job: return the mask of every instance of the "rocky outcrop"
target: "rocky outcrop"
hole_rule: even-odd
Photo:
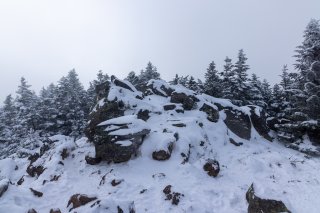
[[[259,107],[254,106],[250,106],[250,117],[252,124],[255,129],[261,136],[270,141],[274,140],[273,139],[269,134],[269,130],[270,131],[267,125],[267,119],[266,112],[262,109]]]
[[[203,167],[204,171],[206,171],[209,176],[213,177],[217,177],[220,171],[220,166],[218,161],[212,159],[208,159],[204,166]]]
[[[241,111],[230,107],[226,107],[224,110],[226,117],[224,121],[224,122],[228,128],[229,129],[235,134],[239,137],[248,140],[250,140],[251,136],[251,123],[250,119],[248,115]]]
[[[116,119],[111,119],[98,125],[96,128],[97,133],[94,139],[96,154],[96,158],[98,158],[110,162],[118,163],[125,162],[130,160],[131,156],[136,154],[139,148],[142,143],[144,138],[150,131],[145,122],[139,119],[135,116],[123,116]]]
[[[188,95],[182,92],[178,93],[179,92],[173,92],[171,95],[170,103],[181,103],[184,109],[187,110],[192,110],[194,107],[195,103],[199,101],[199,99],[195,97],[197,96],[192,95]]]
[[[200,111],[202,111],[206,113],[207,115],[207,119],[212,122],[217,122],[219,119],[219,111],[213,107],[205,103],[204,103],[202,107],[201,106]]]
[[[248,213],[268,212],[269,213],[286,213],[284,212],[290,213],[290,212],[282,201],[281,201],[266,199],[259,198],[259,197],[255,195],[254,187],[252,183],[246,194],[246,199],[249,204],[248,209]]]

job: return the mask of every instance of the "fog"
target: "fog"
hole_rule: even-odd
[[[266,0],[262,1],[248,0],[211,1],[207,0],[198,1],[184,0],[120,0],[114,1],[92,0],[57,0],[53,1],[41,0],[0,0],[0,100],[3,101],[6,95],[15,93],[21,76],[24,76],[35,91],[52,82],[56,82],[71,69],[75,68],[83,84],[87,87],[89,81],[94,79],[98,70],[123,78],[132,70],[138,72],[150,61],[157,67],[163,79],[170,80],[176,73],[180,75],[191,75],[202,79],[209,63],[214,60],[220,70],[223,65],[224,58],[228,56],[236,60],[238,50],[243,48],[247,55],[251,73],[253,72],[273,83],[279,82],[279,75],[283,64],[288,64],[292,71],[293,58],[295,47],[301,43],[304,29],[311,18],[319,19],[320,1],[316,0]]]

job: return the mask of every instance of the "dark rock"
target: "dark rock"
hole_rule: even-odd
[[[172,124],[172,126],[178,127],[182,128],[180,127],[186,127],[186,124],[182,123],[175,123],[177,124]]]
[[[133,88],[127,84],[125,82],[118,79],[114,76],[112,74],[111,79],[111,81],[117,86],[127,89],[133,92],[134,92]]]
[[[27,213],[36,213],[38,212],[34,209],[29,209]]]
[[[61,213],[61,211],[58,207],[57,209],[50,209],[50,213]]]
[[[97,199],[96,197],[88,197],[87,195],[81,194],[75,194],[71,196],[68,202],[68,203],[67,207],[72,204],[70,211],[73,209],[74,209],[87,204],[88,203]]]
[[[219,111],[205,103],[204,103],[202,107],[201,106],[200,111],[202,111],[206,113],[207,115],[207,119],[212,122],[217,122],[219,119]]]
[[[255,195],[253,184],[252,184],[248,190],[246,194],[246,200],[247,200],[249,204],[248,209],[248,213],[258,213],[262,212],[269,213],[276,213],[285,212],[290,213],[290,212],[282,201],[273,200],[267,199],[262,199]]]
[[[171,94],[171,98],[170,102],[173,103],[180,103],[182,104],[184,109],[187,110],[192,110],[196,102],[200,100],[195,97],[196,96],[189,96],[184,93],[180,93],[174,92]]]
[[[101,162],[101,158],[97,158],[88,156],[85,156],[85,162],[86,160],[87,164],[92,165],[96,165],[100,163]]]
[[[229,138],[230,143],[236,146],[240,146],[244,144],[241,142],[236,142],[233,138]]]
[[[143,129],[137,132],[133,130],[130,134],[126,135],[117,135],[112,133],[115,131],[121,129],[126,129],[130,128],[130,123],[126,124],[119,124],[115,125],[111,124],[113,126],[118,126],[117,128],[110,131],[105,131],[106,128],[111,125],[99,126],[99,129],[95,138],[95,143],[96,157],[106,161],[111,162],[118,163],[125,162],[131,159],[131,156],[136,154],[140,146],[143,142],[144,137],[151,131],[148,129]],[[121,145],[122,140],[126,142],[130,141],[132,143],[124,146]]]
[[[268,117],[266,121],[267,123],[267,127],[272,130],[276,131],[277,130],[275,126],[277,126],[275,125],[280,123],[280,121],[275,117],[269,117],[269,119]]]
[[[154,151],[152,154],[152,156],[154,160],[162,161],[167,160],[171,157],[171,155],[173,148],[173,144],[172,142],[168,144],[167,149],[168,150],[164,150]]]
[[[24,181],[24,175],[18,180],[17,185],[21,185]]]
[[[185,195],[178,192],[172,192],[171,190],[172,186],[171,185],[167,185],[163,190],[164,195],[165,193],[166,199],[164,200],[168,200],[170,201],[171,199],[171,203],[174,205],[178,205],[182,196],[183,196]]]
[[[140,194],[142,194],[146,192],[147,190],[148,189],[144,189],[140,191]]]
[[[213,177],[217,177],[218,173],[219,175],[220,169],[219,162],[215,160],[211,159],[208,159],[206,163],[203,167],[204,171],[206,171],[209,176]]]
[[[108,93],[109,93],[110,87],[110,82],[108,81],[105,82],[96,86],[95,90],[97,98],[97,101],[103,99],[101,98],[106,98]]]
[[[43,193],[39,191],[32,189],[34,188],[29,188],[34,195],[38,197],[42,197],[43,195]]]
[[[176,106],[175,104],[166,104],[168,105],[164,105],[163,107],[165,111],[173,110],[177,107]]]
[[[31,164],[37,160],[40,156],[38,153],[36,153],[28,157],[28,160],[30,160],[30,164]]]
[[[184,113],[184,110],[182,109],[176,109],[175,111],[178,113]]]
[[[4,181],[3,179],[0,183],[0,199],[2,196],[8,189],[10,181],[6,179]]]
[[[89,140],[89,141],[94,142],[94,141],[96,134],[97,129],[97,125],[106,120],[114,118],[123,116],[124,114],[124,109],[121,108],[121,104],[122,105],[120,101],[119,102],[115,100],[116,101],[107,101],[101,106],[97,106],[97,108],[90,113],[89,118],[89,123],[85,130],[85,134]]]
[[[44,170],[43,166],[39,165],[41,166],[37,166],[29,165],[27,168],[26,172],[32,177],[38,176],[38,177],[43,173],[45,169]]]
[[[58,181],[61,176],[59,175],[54,175],[50,180],[51,182],[56,181]]]
[[[245,114],[241,111],[234,109],[230,107],[226,107],[224,110],[224,111],[226,114],[226,118],[224,121],[224,122],[228,128],[229,129],[235,134],[241,138],[248,140],[250,140],[251,136],[251,124],[249,116]]]
[[[149,91],[154,94],[157,95],[165,97],[171,96],[171,95],[174,90],[165,82],[161,80],[150,80],[146,85]],[[158,86],[161,85],[160,87]]]
[[[250,106],[251,110],[250,111],[251,113],[250,118],[253,126],[258,133],[267,140],[271,141],[272,143],[273,138],[269,135],[269,131],[270,131],[267,125],[267,119],[266,112],[262,109],[252,106]],[[259,110],[260,114],[259,112],[260,115],[257,115],[254,111]]]
[[[69,155],[68,150],[65,148],[64,148],[61,153],[62,160],[66,159]]]
[[[148,110],[139,110],[138,115],[137,113],[137,118],[140,119],[145,120],[143,121],[147,121],[150,117],[149,115],[150,111]]]
[[[122,183],[124,181],[122,180],[118,180],[114,179],[111,181],[111,185],[114,187]]]
[[[40,147],[40,156],[42,156],[46,151],[50,150],[50,148],[49,144],[45,143]]]

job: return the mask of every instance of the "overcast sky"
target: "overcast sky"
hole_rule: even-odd
[[[71,69],[75,68],[86,88],[89,81],[94,79],[98,70],[124,78],[130,70],[138,72],[150,61],[157,66],[162,78],[169,81],[177,73],[181,75],[193,75],[198,78],[202,78],[209,63],[214,60],[220,69],[224,59],[227,55],[235,60],[239,49],[243,48],[248,58],[248,62],[251,68],[250,73],[254,72],[273,83],[278,82],[282,64],[292,64],[295,47],[301,43],[304,29],[311,18],[320,19],[320,0],[314,0],[166,0],[116,0],[112,1],[102,0],[0,0],[0,100],[10,93],[15,93],[20,77],[24,76],[36,91],[52,82],[56,82]]]

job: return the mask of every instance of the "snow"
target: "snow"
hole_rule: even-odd
[[[116,144],[119,144],[121,146],[131,146],[132,144],[132,142],[128,140],[123,140],[125,141],[117,141]]]

